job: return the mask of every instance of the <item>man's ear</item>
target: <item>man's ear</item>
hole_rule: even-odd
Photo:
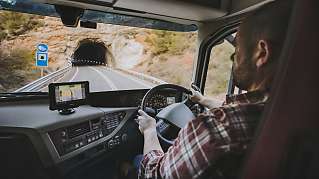
[[[260,68],[268,62],[270,53],[269,50],[269,43],[268,45],[267,41],[263,40],[259,40],[257,44],[256,55],[256,65],[257,69]]]

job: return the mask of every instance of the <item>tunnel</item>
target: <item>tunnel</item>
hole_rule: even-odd
[[[104,43],[100,41],[93,39],[85,39],[81,41],[80,41],[74,52],[72,56],[72,65],[75,66],[83,66],[102,65],[107,65],[107,49]]]

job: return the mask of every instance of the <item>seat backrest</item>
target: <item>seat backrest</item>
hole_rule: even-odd
[[[295,0],[289,28],[283,52],[281,58],[281,64],[275,80],[270,103],[266,108],[263,122],[252,150],[245,165],[241,177],[245,179],[253,179],[306,178],[319,178],[319,111],[318,107],[319,97],[319,55],[318,51],[319,33],[318,21],[319,17],[319,0]]]

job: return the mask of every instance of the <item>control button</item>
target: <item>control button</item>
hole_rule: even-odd
[[[80,142],[79,145],[82,146],[84,145],[83,142]]]
[[[75,148],[79,148],[79,144],[75,144]]]
[[[122,136],[122,141],[125,142],[127,141],[128,136],[125,132]]]
[[[61,134],[62,137],[66,137],[66,132],[64,131],[62,131]]]
[[[123,119],[125,117],[125,113],[123,112],[121,113],[120,114],[120,118]]]
[[[108,148],[112,149],[114,146],[114,141],[112,140],[111,139],[108,143]]]
[[[103,135],[102,130],[99,135],[99,137],[103,137]]]
[[[91,139],[93,142],[95,139],[94,135]]]
[[[68,140],[65,139],[61,139],[61,142],[64,143]]]
[[[88,143],[92,142],[91,141],[90,137],[88,140]]]

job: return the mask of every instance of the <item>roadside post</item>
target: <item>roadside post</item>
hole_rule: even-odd
[[[40,43],[42,44],[38,44],[37,47],[35,55],[36,55],[36,66],[39,67],[40,67],[41,71],[41,77],[43,77],[43,71],[44,67],[48,67],[48,45],[46,44]]]

